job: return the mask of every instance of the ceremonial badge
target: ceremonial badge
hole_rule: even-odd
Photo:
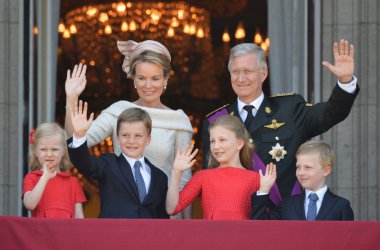
[[[271,110],[270,107],[265,107],[265,112],[269,114],[270,112],[271,114]]]
[[[285,148],[278,143],[273,147],[272,145],[272,149],[273,150],[269,151],[269,153],[272,157],[272,159],[274,159],[278,162],[282,159],[284,159],[284,157],[287,153],[287,151],[283,149]]]
[[[273,119],[271,124],[265,125],[264,127],[272,129],[276,129],[280,127],[285,124],[285,122],[279,123],[278,123],[276,119]]]

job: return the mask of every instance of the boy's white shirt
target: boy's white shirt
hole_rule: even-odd
[[[74,148],[80,147],[85,141],[86,143],[86,136],[79,138],[75,137],[75,136],[73,133],[73,138],[72,142],[69,146],[69,147]]]

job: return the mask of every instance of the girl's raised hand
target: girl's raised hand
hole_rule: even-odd
[[[81,138],[85,136],[87,131],[90,127],[92,123],[94,117],[94,113],[91,113],[89,119],[87,119],[87,114],[88,106],[87,101],[83,103],[80,99],[79,104],[79,106],[75,101],[74,109],[71,113],[71,118],[72,126],[74,130],[75,137],[77,138]]]
[[[191,168],[194,164],[197,161],[194,158],[198,151],[198,149],[192,150],[194,149],[194,145],[190,144],[192,145],[188,146],[182,151],[179,149],[178,148],[177,152],[173,165],[173,171],[177,171],[181,173],[182,173],[186,170]]]
[[[65,88],[66,96],[74,96],[78,97],[83,91],[85,89],[86,83],[86,72],[87,66],[80,63],[79,65],[75,65],[71,74],[69,69],[67,72],[67,76],[65,84]]]
[[[259,170],[260,180],[260,192],[269,193],[269,192],[271,188],[274,184],[276,179],[276,165],[272,163],[269,164],[268,165],[267,164],[265,176],[262,172],[261,169]]]

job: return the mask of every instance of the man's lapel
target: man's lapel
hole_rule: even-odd
[[[262,127],[266,124],[270,123],[274,113],[273,107],[271,106],[269,102],[269,98],[265,95],[264,94],[264,99],[260,107],[255,116],[253,121],[247,129],[252,134],[257,130]]]
[[[228,114],[233,115],[235,115],[237,117],[243,122],[241,119],[238,109],[238,104],[236,100],[233,104],[227,107]]]

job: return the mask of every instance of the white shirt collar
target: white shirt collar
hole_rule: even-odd
[[[136,178],[134,169],[134,165],[136,161],[140,161],[142,165],[140,172],[144,181],[145,187],[148,193],[150,187],[151,179],[151,175],[152,173],[150,168],[146,162],[144,156],[138,159],[136,159],[129,157],[123,153],[122,153],[125,158],[129,164],[131,168],[132,173],[134,178]]]
[[[305,196],[306,194],[305,198],[307,199],[309,197],[310,193],[316,193],[318,197],[318,201],[322,202],[323,199],[326,192],[328,188],[326,184],[325,186],[320,189],[316,191],[312,191],[308,189],[305,189]]]
[[[142,158],[136,159],[129,157],[123,153],[122,154],[125,158],[129,164],[133,172],[133,168],[136,161],[140,161],[142,165],[142,168],[147,171],[151,170],[148,168],[146,163],[145,160],[144,156],[140,157]]]
[[[244,106],[247,105],[253,105],[255,107],[256,111],[259,109],[264,99],[264,95],[262,91],[261,95],[250,103],[247,104],[240,100],[240,98],[237,99],[238,109],[239,113],[241,114],[242,111]]]

